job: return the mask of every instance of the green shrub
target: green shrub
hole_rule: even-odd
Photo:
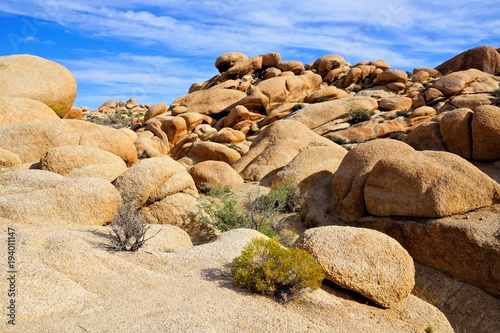
[[[201,201],[199,205],[200,211],[200,220],[217,228],[221,231],[227,231],[231,229],[243,227],[248,227],[250,223],[247,218],[238,212],[238,202],[235,194],[230,191],[229,187],[225,186],[210,186],[207,188],[208,193],[211,197]]]
[[[295,104],[292,108],[291,110],[292,112],[297,111],[301,109],[306,105],[302,104],[298,103],[300,104]]]
[[[126,203],[120,208],[118,214],[110,225],[113,232],[114,248],[120,251],[128,251],[135,252],[141,247],[150,239],[157,235],[159,231],[146,239],[146,234],[149,228],[141,219],[135,206],[133,203]]]
[[[324,275],[322,267],[318,264],[310,254],[303,250],[296,248],[292,248],[288,249],[283,247],[273,238],[267,240],[262,238],[254,238],[244,249],[239,257],[234,259],[232,265],[231,270],[235,283],[241,287],[256,293],[274,295],[279,302],[287,302],[306,290],[314,290],[320,288]]]
[[[500,97],[500,88],[499,88],[495,90],[494,90],[492,94],[496,97]]]
[[[409,115],[408,111],[406,110],[398,110],[396,113],[397,116],[400,117],[398,116],[408,117]]]
[[[318,103],[330,101],[330,98],[326,96],[324,96],[316,98],[315,102]]]
[[[355,124],[370,120],[371,119],[371,115],[368,110],[362,108],[352,111],[349,115],[349,121],[353,124]]]
[[[406,135],[404,132],[393,132],[388,135],[389,138],[402,141]]]

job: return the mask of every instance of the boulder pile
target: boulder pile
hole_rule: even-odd
[[[217,232],[200,218],[200,197],[210,185],[221,185],[246,194],[246,188],[270,187],[293,179],[302,197],[302,211],[293,213],[296,222],[287,227],[299,240],[295,243],[307,251],[322,265],[328,280],[342,290],[349,289],[372,306],[385,308],[405,323],[397,331],[429,331],[417,313],[413,287],[419,294],[432,283],[417,274],[433,269],[445,273],[476,291],[475,300],[498,305],[500,278],[500,246],[497,239],[500,226],[500,86],[498,48],[482,47],[468,51],[435,68],[415,68],[412,73],[394,69],[382,59],[349,64],[341,55],[326,55],[309,64],[281,59],[281,54],[273,52],[252,57],[234,52],[223,54],[214,61],[219,74],[203,82],[193,83],[186,94],[169,104],[140,104],[132,98],[125,102],[108,101],[96,110],[73,107],[77,84],[68,69],[47,60],[29,55],[0,57],[0,222],[6,225],[53,226],[102,226],[110,223],[123,205],[135,207],[141,218],[163,234],[145,250],[151,255],[171,241],[174,249],[192,248],[187,257],[176,258],[205,265],[214,264],[222,271],[244,244],[233,247],[222,235],[213,243],[197,246],[215,239]],[[454,329],[481,327],[499,331],[495,323],[473,326],[467,316],[449,315]],[[427,304],[425,310],[442,331],[453,331],[440,312]],[[428,295],[421,297],[446,310],[456,307]],[[483,315],[495,318],[500,306]],[[415,273],[415,262],[426,266]],[[228,273],[209,273],[220,277]],[[158,265],[152,261],[144,265]]]

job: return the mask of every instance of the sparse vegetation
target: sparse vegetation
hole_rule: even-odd
[[[321,146],[327,146],[326,144],[314,141],[315,142],[310,142],[309,145],[310,146],[316,147]]]
[[[350,112],[349,117],[349,122],[352,122],[350,123],[355,124],[370,120],[371,119],[371,115],[369,111],[365,109],[361,108],[360,108]]]
[[[316,98],[316,103],[318,103],[330,101],[330,98],[326,96],[324,96]]]
[[[398,110],[396,113],[396,115],[399,116],[397,117],[402,116],[407,118],[409,115],[408,111],[406,110]]]
[[[123,205],[120,209],[117,215],[110,226],[113,232],[114,248],[119,251],[128,251],[135,252],[140,248],[150,239],[157,235],[159,231],[146,239],[146,234],[149,228],[142,220],[139,215],[137,209],[132,202]]]
[[[333,138],[332,141],[337,144],[342,145],[347,144],[347,143],[346,139],[342,138]]]
[[[402,141],[406,135],[404,132],[393,132],[388,135],[389,138],[397,140]]]
[[[310,254],[303,250],[296,248],[285,249],[279,242],[272,238],[267,240],[262,238],[254,238],[244,249],[239,257],[234,259],[232,264],[231,273],[237,285],[253,292],[270,295],[274,295],[279,302],[286,302],[291,300],[306,290],[313,290],[318,289],[321,285],[324,275],[322,267],[318,264]]]
[[[428,326],[425,330],[425,333],[433,333],[434,331],[433,327],[432,326]]]
[[[300,104],[295,104],[292,108],[291,110],[292,112],[297,111],[301,109],[306,105],[302,104],[298,103]]]
[[[498,97],[500,97],[500,88],[497,89],[492,92],[493,96]]]
[[[284,226],[284,220],[279,216],[282,214],[297,212],[300,208],[300,202],[301,200],[296,182],[290,180],[286,180],[281,183],[272,186],[269,193],[258,197],[254,200],[245,204],[239,204],[238,200],[234,193],[227,187],[215,186],[211,186],[208,191],[209,197],[203,200],[199,205],[201,221],[214,226],[222,232],[237,228],[252,228],[270,237],[275,236]]]

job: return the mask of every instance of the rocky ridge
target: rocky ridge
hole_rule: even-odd
[[[59,328],[68,330],[79,322],[96,331],[107,331],[88,320],[92,302],[112,313],[128,316],[124,307],[110,303],[111,297],[126,303],[115,291],[89,287],[91,275],[78,273],[79,267],[56,260],[87,251],[100,259],[104,274],[131,290],[128,296],[140,302],[133,294],[148,290],[130,283],[148,271],[145,284],[153,286],[156,292],[174,293],[157,278],[166,274],[166,262],[191,277],[189,286],[178,284],[184,297],[195,297],[187,291],[194,285],[204,285],[210,294],[198,290],[195,295],[214,300],[229,296],[237,305],[245,299],[246,318],[270,318],[254,327],[242,325],[240,315],[222,318],[191,303],[202,322],[191,315],[183,321],[169,303],[185,304],[166,295],[157,301],[170,312],[143,313],[137,327],[148,325],[154,331],[161,331],[160,321],[175,322],[177,331],[201,330],[282,331],[371,331],[420,332],[431,329],[441,332],[463,331],[498,332],[498,323],[488,319],[499,317],[500,245],[498,241],[500,196],[500,123],[500,79],[495,71],[494,48],[485,47],[490,55],[482,68],[462,59],[481,59],[483,47],[453,61],[453,73],[418,67],[411,73],[393,69],[382,59],[351,64],[339,55],[326,55],[309,64],[281,60],[281,54],[270,53],[252,57],[232,52],[220,56],[214,63],[220,74],[202,83],[194,83],[187,94],[170,103],[153,105],[108,101],[95,111],[58,104],[51,100],[70,100],[76,91],[68,90],[63,97],[44,98],[56,82],[41,82],[39,91],[5,90],[0,95],[0,169],[0,223],[20,229],[22,251],[35,254],[27,263],[26,271],[58,277],[50,287],[55,295],[72,295],[66,304],[48,311],[37,289],[27,295],[27,318],[22,327],[50,328],[56,317],[70,315]],[[238,245],[225,233],[212,243],[198,246],[214,239],[213,230],[201,222],[198,215],[199,191],[208,183],[226,184],[238,193],[290,179],[296,180],[304,201],[302,212],[296,214],[301,226],[290,229],[301,236],[297,244],[311,252],[324,268],[334,285],[325,282],[324,288],[289,305],[284,321],[279,308],[261,303],[258,296],[241,296],[233,286],[220,290],[221,278],[228,274],[227,265],[254,232],[234,231]],[[107,242],[101,226],[110,222],[122,204],[135,204],[143,219],[165,234],[166,239],[141,251],[138,257],[119,258],[96,246]],[[16,58],[0,57],[0,77],[6,81],[16,73]],[[19,73],[35,72],[46,60],[24,56]],[[462,291],[472,291],[473,302],[461,303],[461,315],[456,315]],[[57,229],[70,231],[74,246],[60,245],[64,236],[58,236]],[[115,129],[79,120],[84,118],[116,127],[128,126]],[[47,68],[65,73],[58,65],[47,62]],[[37,255],[52,250],[50,262]],[[439,294],[435,284],[447,285]],[[191,271],[180,268],[191,261]],[[92,256],[81,257],[90,266]],[[168,243],[179,253],[169,253]],[[489,304],[477,311],[475,304]],[[360,319],[355,325],[350,316]]]

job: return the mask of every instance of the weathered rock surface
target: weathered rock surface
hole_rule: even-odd
[[[65,145],[85,145],[94,146],[112,153],[122,158],[125,162],[129,166],[136,162],[137,158],[137,153],[133,142],[123,133],[115,129],[86,122],[77,120],[53,120],[49,121],[36,121],[5,126],[0,127],[0,148],[6,149],[18,155],[23,162],[38,162],[40,159],[50,148]]]
[[[22,161],[18,155],[11,152],[11,151],[3,149],[0,148],[0,169],[5,168],[9,168],[16,165],[22,164]]]
[[[198,189],[203,189],[210,185],[217,185],[233,187],[243,184],[244,182],[243,178],[227,163],[219,161],[207,161],[198,163],[189,169],[189,172],[193,179]]]
[[[268,176],[272,176],[283,167],[289,163],[298,153],[300,149],[312,145],[318,145],[332,146],[336,144],[318,135],[299,122],[291,120],[281,120],[270,125],[262,131],[255,140],[247,154],[243,155],[240,160],[233,164],[233,168],[244,177],[243,178],[255,181],[259,181]]]
[[[55,114],[53,110],[43,103],[33,99],[21,97],[4,96],[0,96],[0,126],[4,126],[14,124],[38,120],[56,120],[60,118]]]
[[[450,71],[455,72],[474,68],[490,74],[497,75],[500,73],[500,52],[496,48],[489,46],[479,46],[472,49],[465,51],[437,66],[436,69],[442,73],[446,73]]]
[[[109,152],[93,146],[71,145],[50,148],[42,157],[40,161],[40,169],[57,173],[64,176],[75,177],[96,177],[105,179],[111,182],[128,169],[125,163],[120,157]]]
[[[409,295],[414,285],[415,270],[413,260],[403,247],[395,240],[380,232],[368,229],[350,227],[331,226],[307,229],[302,236],[298,241],[298,245],[313,255],[323,268],[327,279],[344,288],[355,291],[382,306],[387,308],[392,306]]]
[[[480,106],[474,109],[474,113],[472,119],[471,129],[472,133],[472,156],[475,161],[492,161],[500,159],[500,108],[493,106]]]
[[[117,213],[121,200],[120,194],[108,181],[98,178],[68,178],[51,172],[39,170],[23,170],[19,171],[9,171],[0,173],[0,217],[10,219],[14,221],[40,225],[58,225],[63,224],[86,225],[103,225],[112,221]]]
[[[0,95],[6,96],[30,98],[42,102],[52,109],[61,118],[70,110],[76,97],[77,88],[75,79],[70,71],[61,65],[49,60],[35,56],[22,54],[20,55],[12,55],[0,57]]]

